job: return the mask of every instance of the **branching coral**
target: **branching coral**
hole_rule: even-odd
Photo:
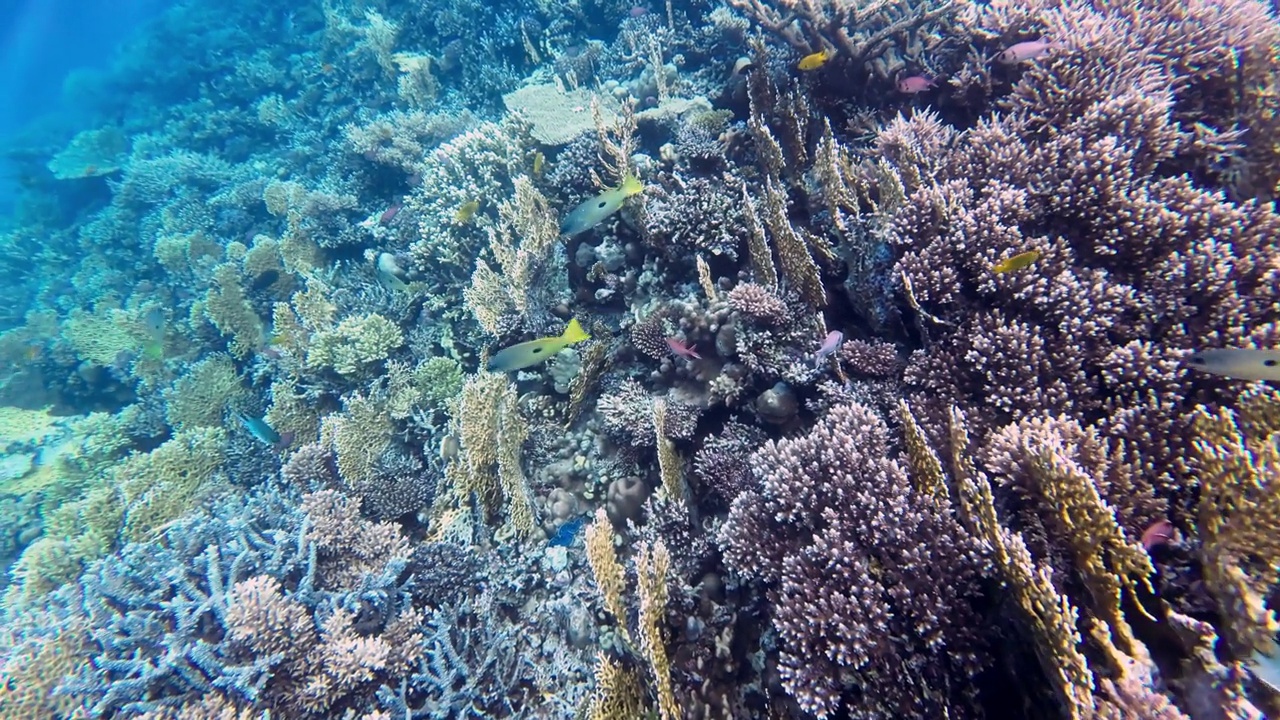
[[[404,337],[399,327],[388,319],[375,313],[345,318],[332,329],[323,330],[312,335],[307,356],[307,364],[313,368],[327,367],[344,376],[357,376],[373,364],[385,360],[392,351],[403,345]]]
[[[447,467],[448,492],[438,493],[437,509],[445,501],[462,505],[469,504],[473,493],[488,510],[496,509],[499,498],[505,501],[510,529],[521,535],[531,533],[537,523],[523,470],[523,445],[527,435],[527,427],[520,413],[514,386],[500,373],[482,372],[468,378],[462,389],[451,425],[461,445],[461,458]]]
[[[494,271],[483,258],[477,260],[470,287],[464,291],[464,298],[480,325],[491,334],[499,333],[499,321],[509,312],[526,313],[534,307],[533,297],[546,292],[547,279],[543,277],[551,263],[551,252],[560,238],[558,223],[545,198],[525,175],[514,179],[515,197],[498,207],[499,219],[497,226],[489,229],[489,248],[502,272]]]
[[[1245,393],[1237,410],[1199,408],[1195,418],[1195,457],[1193,473],[1200,485],[1197,528],[1200,535],[1204,580],[1221,607],[1232,649],[1242,657],[1254,652],[1273,653],[1273,637],[1280,628],[1274,613],[1265,603],[1276,580],[1271,569],[1280,565],[1280,545],[1275,530],[1280,524],[1280,392],[1258,388]]]
[[[185,375],[163,393],[166,401],[166,415],[170,425],[177,431],[194,427],[220,426],[224,424],[226,411],[245,399],[247,394],[242,386],[233,362],[228,355],[218,354],[193,364]]]
[[[984,565],[974,541],[933,497],[914,491],[904,469],[888,456],[887,427],[870,409],[853,404],[834,407],[811,431],[794,439],[768,443],[750,457],[750,467],[757,486],[737,496],[719,537],[728,567],[768,586],[774,626],[779,636],[782,684],[808,712],[827,718],[844,709],[853,717],[874,717],[878,713],[929,713],[935,702],[953,707],[973,694],[972,677],[983,665],[971,602],[976,593],[976,580]],[[894,669],[907,662],[917,671],[907,678]],[[950,699],[939,697],[919,684],[934,689],[949,688]]]

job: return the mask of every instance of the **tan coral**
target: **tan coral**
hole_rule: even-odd
[[[213,276],[214,282],[205,297],[204,310],[210,322],[223,334],[229,336],[231,353],[241,360],[263,345],[265,336],[263,324],[248,299],[242,285],[238,269],[231,263],[225,263],[215,268]]]
[[[651,547],[646,543],[641,543],[637,550],[635,558],[639,604],[639,630],[641,637],[641,645],[654,677],[658,698],[658,707],[662,720],[679,720],[683,715],[675,699],[671,678],[671,667],[663,636],[668,590],[666,580],[670,564],[669,552],[662,540],[657,540]]]
[[[1238,410],[1198,408],[1195,415],[1194,468],[1200,487],[1197,525],[1201,541],[1205,584],[1218,601],[1226,623],[1224,635],[1236,653],[1270,652],[1273,638],[1280,626],[1265,601],[1275,582],[1274,568],[1280,564],[1280,490],[1280,393],[1260,385],[1241,396]]]
[[[599,592],[606,608],[616,618],[617,626],[622,635],[629,640],[630,636],[626,623],[626,612],[622,597],[625,586],[625,577],[622,565],[618,561],[614,546],[614,535],[612,525],[604,508],[599,508],[596,512],[593,522],[587,526],[584,537],[587,556]]]

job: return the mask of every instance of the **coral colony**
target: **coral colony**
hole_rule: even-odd
[[[547,2],[188,0],[142,29],[105,72],[68,83],[77,114],[44,119],[6,143],[21,189],[0,239],[0,499],[6,567],[0,623],[0,719],[145,718],[149,720],[689,719],[1242,719],[1280,716],[1280,594],[1280,19],[1264,0],[708,0]]]

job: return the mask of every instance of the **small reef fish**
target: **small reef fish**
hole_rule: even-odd
[[[627,174],[617,188],[606,190],[580,204],[565,217],[560,228],[561,234],[572,236],[584,232],[606,219],[619,209],[628,198],[641,192],[645,185],[633,175]]]
[[[545,165],[545,155],[540,151],[535,151],[532,163],[532,175],[536,178],[540,177]]]
[[[390,253],[382,252],[376,260],[376,271],[379,282],[386,288],[394,292],[405,292],[409,290],[407,283],[401,278],[402,271],[394,255]]]
[[[469,223],[480,208],[480,204],[479,200],[471,200],[461,205],[454,214],[453,222],[458,225],[463,225]]]
[[[143,347],[143,356],[152,360],[161,360],[164,356],[164,345],[166,325],[166,317],[163,309],[158,306],[152,306],[143,314],[143,326],[146,333],[146,340]]]
[[[279,452],[286,448],[292,443],[294,433],[279,434],[263,419],[250,416],[242,412],[236,412],[236,415],[242,424],[253,437]]]
[[[1174,526],[1167,520],[1159,520],[1150,525],[1143,533],[1141,537],[1141,543],[1144,549],[1150,552],[1154,547],[1168,543],[1174,538]]]
[[[399,213],[403,206],[403,203],[397,202],[386,209],[379,217],[378,223],[383,226],[389,225]]]
[[[906,94],[915,94],[926,91],[936,85],[937,79],[917,75],[899,79],[896,85],[899,92]]]
[[[1187,362],[1191,367],[1201,371],[1234,379],[1257,381],[1280,381],[1280,350],[1273,349],[1226,348],[1206,350],[1194,353],[1188,357]]]
[[[826,337],[820,347],[815,353],[814,360],[814,366],[818,368],[826,358],[836,352],[842,345],[844,338],[843,333],[839,331],[830,331]]]
[[[995,59],[998,63],[1009,65],[1039,58],[1047,54],[1049,50],[1055,47],[1055,43],[1042,39],[1017,43],[998,54]]]
[[[804,56],[797,64],[797,69],[803,71],[811,71],[819,69],[834,57],[835,53],[825,48],[817,52]]]
[[[440,450],[440,457],[446,465],[454,461],[459,457],[460,451],[460,444],[458,438],[451,434],[447,434],[441,439]]]
[[[486,366],[488,370],[496,372],[507,372],[523,369],[541,363],[570,345],[590,339],[575,317],[569,323],[564,332],[559,336],[542,338],[520,343],[503,349],[491,358]]]
[[[1036,250],[1031,250],[1011,256],[1000,261],[991,267],[992,272],[998,274],[1013,272],[1026,268],[1039,259],[1042,254]]]
[[[696,345],[692,346],[687,346],[676,337],[669,337],[664,340],[674,355],[699,360],[703,358],[696,352]]]

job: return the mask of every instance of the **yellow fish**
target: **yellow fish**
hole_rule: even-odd
[[[1194,353],[1188,357],[1187,362],[1191,367],[1206,372],[1234,379],[1260,381],[1280,381],[1280,349],[1225,348],[1206,350]]]
[[[533,157],[532,168],[532,173],[535,178],[537,178],[541,176],[545,163],[545,155],[540,151],[536,151]]]
[[[472,200],[461,205],[455,213],[453,220],[455,224],[462,225],[467,223],[474,217],[480,206],[479,200]]]
[[[540,363],[570,345],[590,339],[575,317],[569,323],[564,332],[559,336],[542,338],[520,343],[503,349],[491,358],[486,366],[488,370],[496,372],[506,372],[523,369]]]
[[[560,229],[561,234],[575,235],[590,229],[610,216],[620,208],[626,199],[641,192],[644,187],[643,183],[633,175],[629,174],[624,177],[619,187],[603,191],[596,196],[581,203],[563,219]]]
[[[1035,250],[1030,250],[1004,259],[992,266],[991,271],[997,274],[1008,273],[1026,268],[1039,259],[1041,255],[1039,251]]]
[[[820,51],[805,56],[797,63],[797,68],[802,71],[812,71],[824,66],[834,55],[835,53],[825,48]]]

